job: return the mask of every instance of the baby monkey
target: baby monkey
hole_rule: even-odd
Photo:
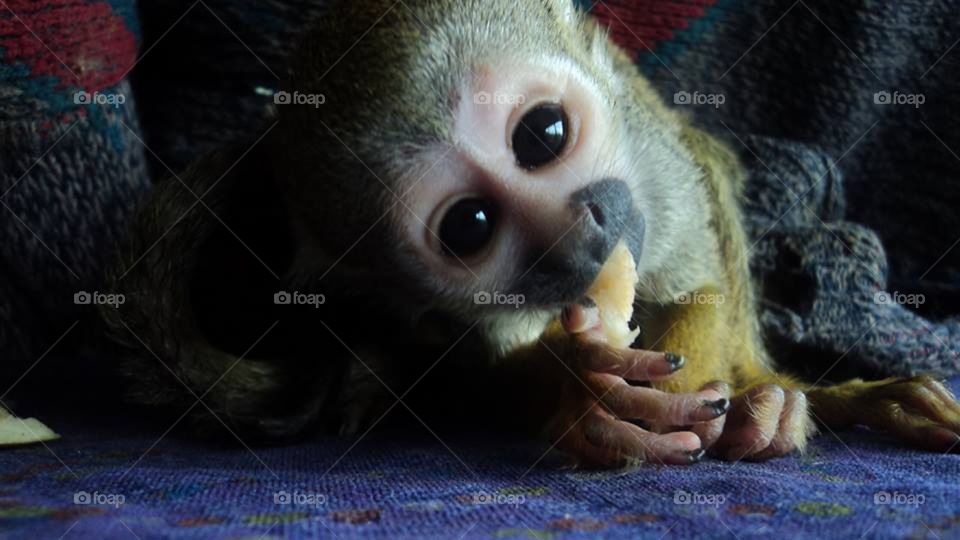
[[[632,461],[684,464],[700,461],[708,450],[726,460],[763,460],[803,449],[818,422],[833,429],[858,423],[891,432],[910,445],[947,452],[960,442],[960,407],[943,384],[927,377],[813,387],[775,370],[760,333],[739,201],[744,174],[733,152],[668,108],[601,28],[566,0],[354,0],[334,2],[297,50],[284,91],[294,98],[277,107],[276,125],[256,144],[214,152],[178,177],[161,183],[143,209],[112,277],[113,289],[128,296],[124,307],[104,312],[113,337],[127,349],[123,365],[137,401],[213,414],[231,429],[269,442],[302,433],[321,418],[333,416],[345,433],[366,430],[394,405],[434,366],[447,363],[484,376],[455,383],[501,401],[510,419],[574,456],[584,465],[614,466]],[[627,245],[639,276],[633,321],[643,331],[634,348],[609,345],[588,290],[616,246]],[[683,294],[723,296],[724,303],[675,302]],[[323,298],[308,308],[276,292],[295,291],[292,298]],[[299,98],[323,95],[324,103]]]

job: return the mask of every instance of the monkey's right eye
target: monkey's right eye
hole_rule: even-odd
[[[473,255],[482,250],[489,243],[495,232],[496,211],[492,204],[482,199],[471,198],[460,201],[452,206],[442,220],[439,230],[439,238],[442,244],[443,252],[447,255],[459,257],[465,257]]]

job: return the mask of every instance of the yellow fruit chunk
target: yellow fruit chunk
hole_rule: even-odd
[[[639,279],[635,262],[627,246],[621,241],[607,260],[587,294],[591,298],[597,303],[604,332],[610,345],[617,348],[628,348],[639,334],[639,329],[631,331],[629,325],[633,312],[633,304]]]

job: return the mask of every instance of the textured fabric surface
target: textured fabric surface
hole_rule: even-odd
[[[149,186],[136,105],[126,74],[133,67],[140,39],[134,1],[78,2],[71,0],[8,0],[0,5],[0,236],[0,380],[14,380],[55,342],[67,347],[89,338],[73,326],[78,320],[93,313],[89,305],[74,302],[75,293],[98,291],[100,272],[136,202]]]
[[[0,534],[10,538],[204,538],[305,537],[328,538],[742,538],[960,538],[960,456],[915,452],[898,448],[882,435],[864,432],[842,434],[843,442],[828,432],[814,440],[807,454],[756,464],[707,461],[689,468],[648,466],[634,471],[595,472],[563,470],[540,458],[543,449],[517,443],[452,437],[371,435],[359,440],[319,440],[276,449],[215,449],[163,435],[163,427],[134,429],[128,421],[90,425],[74,419],[50,422],[66,436],[62,441],[0,453]]]

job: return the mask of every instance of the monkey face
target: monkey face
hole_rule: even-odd
[[[568,66],[520,65],[477,66],[458,91],[448,146],[439,146],[423,157],[433,165],[407,195],[408,212],[397,213],[415,253],[448,290],[459,290],[464,298],[489,298],[490,304],[478,304],[477,309],[495,309],[498,298],[531,308],[556,309],[581,298],[620,239],[626,239],[636,260],[641,260],[645,223],[630,186],[629,170],[618,162],[615,128],[600,92]],[[501,307],[519,309],[518,305]]]
[[[581,299],[618,241],[627,241],[641,276],[664,265],[684,227],[705,226],[701,202],[690,195],[699,173],[679,141],[679,124],[639,78],[625,78],[621,64],[630,62],[613,49],[604,33],[583,19],[566,0],[529,0],[490,7],[480,0],[466,0],[455,10],[437,0],[423,0],[398,10],[363,7],[373,2],[335,4],[349,15],[335,18],[340,24],[319,28],[294,66],[288,92],[325,95],[327,104],[316,108],[280,110],[282,150],[278,172],[306,248],[322,253],[319,274],[346,290],[367,289],[380,306],[400,306],[395,311],[422,315],[434,312],[465,327],[480,322],[496,346],[535,339],[564,306]]]

